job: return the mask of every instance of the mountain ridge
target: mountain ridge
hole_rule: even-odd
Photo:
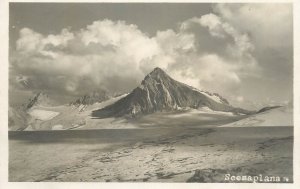
[[[76,105],[74,106],[83,105],[91,105],[98,102],[102,102],[109,99],[110,97],[110,96],[107,91],[102,90],[100,91],[94,91],[90,93],[88,93],[71,102],[70,101],[70,105]]]

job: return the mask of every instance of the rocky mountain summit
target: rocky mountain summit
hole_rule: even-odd
[[[55,102],[51,99],[49,97],[47,93],[42,92],[38,92],[38,93],[33,96],[33,97],[29,99],[27,103],[25,104],[24,105],[27,110],[35,106],[54,106],[55,104]]]
[[[206,107],[214,111],[232,112],[238,114],[249,114],[253,112],[237,108],[231,106],[226,99],[216,94],[212,94],[208,92],[202,91],[173,79],[160,68],[155,68],[152,72],[147,75],[138,87],[133,90],[130,94],[111,105],[99,110],[93,111],[92,116],[101,118],[108,117],[114,117],[127,116],[134,117],[140,115],[163,111],[168,111],[179,110],[185,108],[190,108],[197,109],[202,107]]]

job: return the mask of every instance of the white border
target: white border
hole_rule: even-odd
[[[152,3],[156,2],[161,3],[167,2],[165,3],[189,3],[193,2],[198,3],[225,3],[223,2],[230,3],[292,3],[296,0],[211,0],[213,1],[205,0],[185,0],[187,1],[181,0],[147,0],[149,1],[145,0],[85,0],[87,1],[81,0],[54,0],[50,1],[46,0],[33,0],[35,1],[29,0],[11,0],[8,2],[64,2],[77,3],[75,2],[82,3],[87,3],[92,2],[97,3],[101,2],[120,3],[124,2],[125,3],[132,3],[136,2],[147,3]]]
[[[205,188],[240,189],[240,188],[263,189],[269,188],[276,189],[287,188],[300,189],[300,161],[299,157],[300,153],[300,130],[299,126],[300,120],[300,94],[299,96],[300,79],[299,75],[300,67],[299,63],[300,57],[299,45],[300,45],[299,33],[300,23],[300,1],[296,0],[243,0],[245,1],[237,0],[216,0],[212,1],[192,0],[185,1],[173,0],[174,1],[166,0],[161,1],[155,0],[150,2],[171,2],[186,3],[190,2],[215,3],[225,2],[240,3],[293,3],[294,25],[294,183],[292,184],[246,184],[228,183],[224,184],[220,183],[216,184],[202,183],[125,183],[96,183],[62,182],[64,183],[52,182],[37,183],[29,182],[22,182],[16,183],[12,182],[8,182],[8,118],[8,44],[8,27],[9,11],[8,6],[9,2],[72,2],[76,3],[99,2],[112,2],[111,0],[103,0],[99,1],[95,0],[90,0],[86,1],[80,0],[54,0],[50,1],[42,0],[31,1],[25,0],[0,0],[0,71],[0,152],[0,189],[23,188],[21,189],[43,188],[48,189],[59,188],[64,189],[68,188],[81,189],[84,187],[89,188],[123,188],[138,189],[142,188],[149,189],[156,189],[160,188],[167,189],[185,188],[192,189]],[[118,0],[113,2],[146,2],[142,0],[132,0],[122,1]]]

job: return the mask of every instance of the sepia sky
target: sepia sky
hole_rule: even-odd
[[[53,95],[67,98],[79,96],[88,92],[103,89],[116,93],[129,92],[139,84],[146,74],[156,67],[160,67],[175,79],[203,90],[219,93],[235,105],[247,108],[255,108],[269,104],[286,102],[292,99],[293,81],[293,35],[292,4],[209,4],[197,3],[191,4],[149,3],[131,4],[83,3],[10,3],[10,89],[11,99],[16,98],[34,91],[46,91]]]

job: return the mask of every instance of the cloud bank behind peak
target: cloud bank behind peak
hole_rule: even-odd
[[[266,80],[265,85],[270,81],[264,75],[266,71],[271,65],[265,62],[260,62],[264,57],[256,51],[287,48],[280,55],[288,60],[290,44],[275,42],[283,38],[289,36],[292,28],[287,22],[291,19],[289,15],[291,11],[290,5],[278,4],[284,11],[275,15],[279,21],[285,24],[285,29],[272,31],[265,28],[258,29],[257,25],[264,25],[260,18],[266,16],[265,12],[269,10],[269,5],[244,4],[238,5],[235,10],[230,4],[219,4],[214,6],[214,12],[195,17],[179,22],[177,29],[169,29],[157,31],[155,35],[151,36],[139,29],[137,25],[128,23],[122,20],[112,20],[108,18],[97,20],[87,26],[75,31],[67,27],[55,34],[43,34],[26,27],[20,29],[19,37],[16,41],[16,48],[10,55],[10,83],[12,88],[21,89],[25,86],[20,85],[17,78],[26,78],[30,90],[46,90],[65,95],[79,95],[99,89],[105,89],[115,93],[128,92],[140,83],[144,76],[156,67],[162,68],[175,79],[198,88],[221,93],[232,99],[236,97],[239,102],[245,98],[254,98],[244,86],[247,82],[254,82],[258,79]],[[292,68],[288,63],[278,63],[278,67],[284,67],[288,73]],[[271,29],[276,23],[271,19],[265,21]],[[272,41],[266,45],[262,42],[264,38],[267,42]],[[253,10],[255,15],[248,13],[249,10]]]

